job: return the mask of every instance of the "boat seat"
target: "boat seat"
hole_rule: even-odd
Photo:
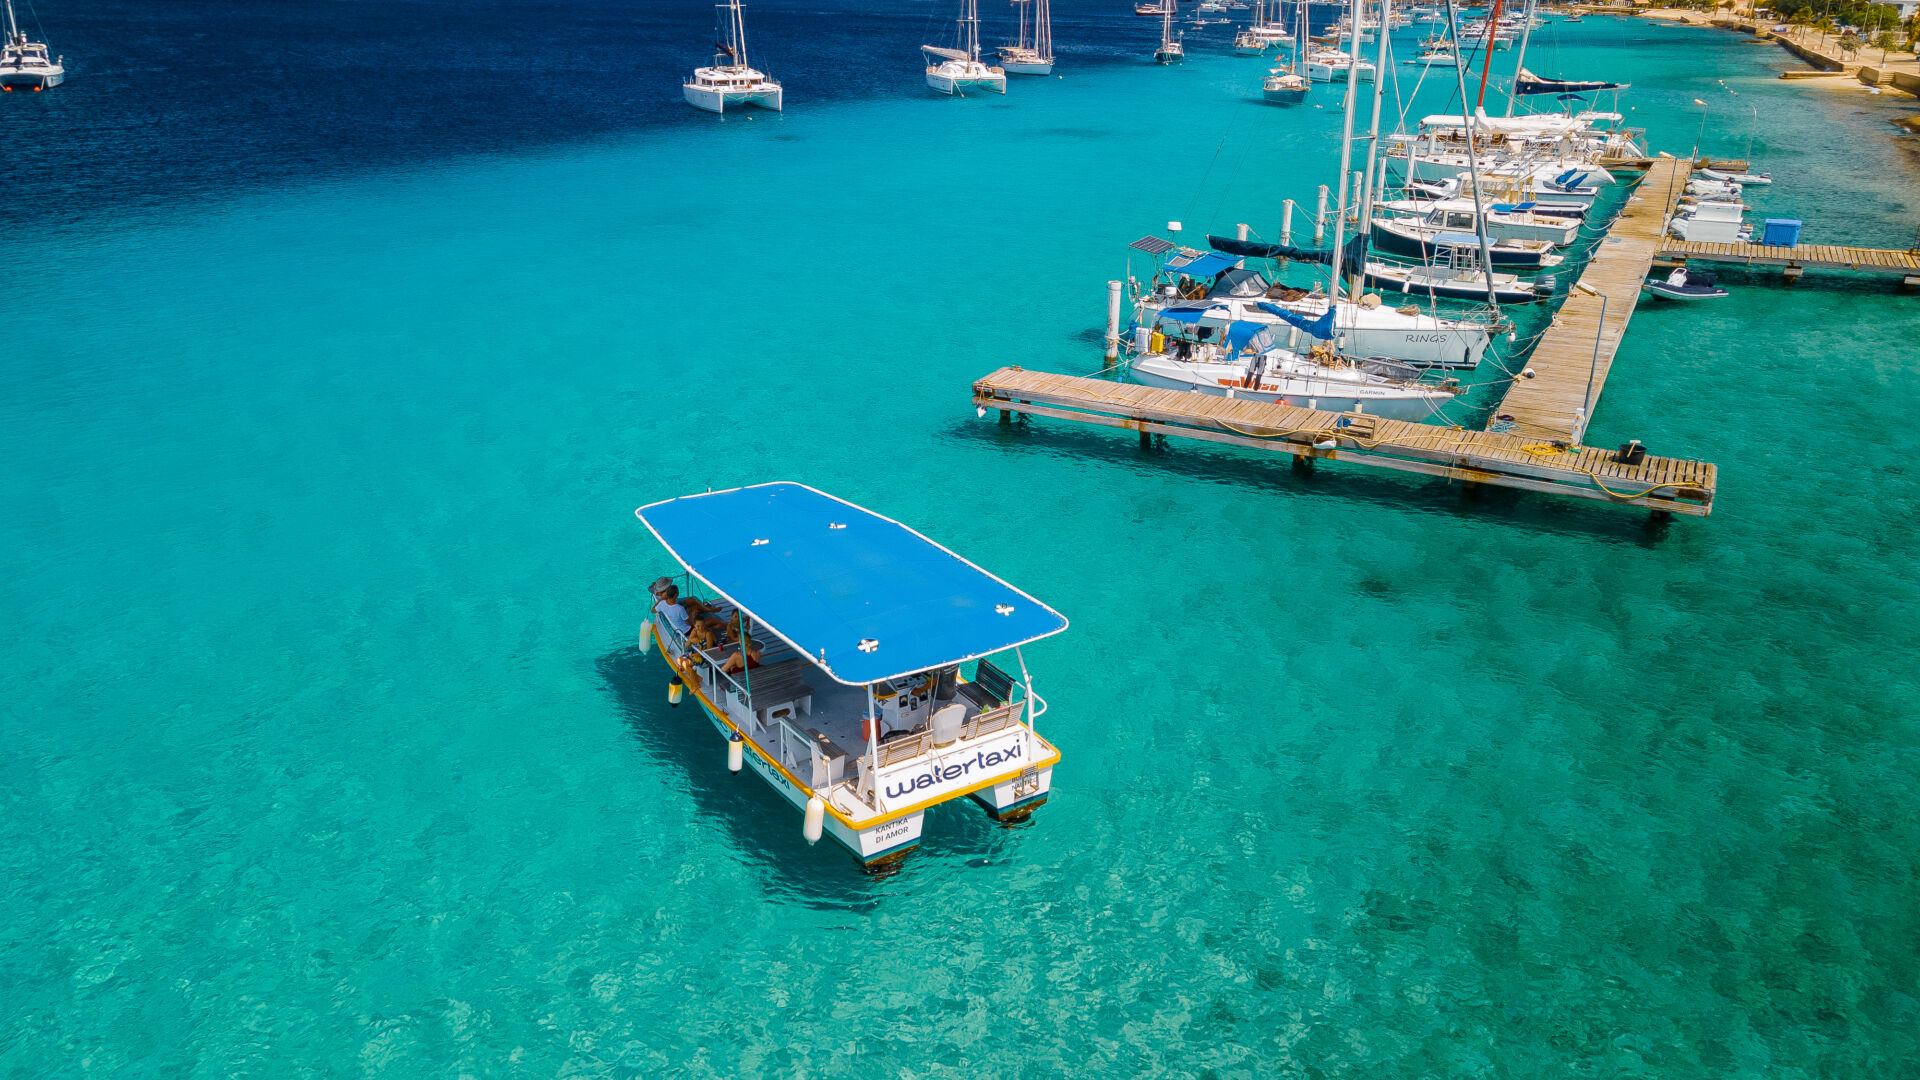
[[[958,686],[959,694],[983,711],[999,707],[1008,703],[1012,695],[1013,679],[985,659],[978,663],[973,680]]]
[[[802,714],[810,716],[814,689],[805,683],[807,668],[811,666],[798,658],[774,664],[762,664],[752,669],[747,675],[747,683],[753,708],[762,725],[766,724],[768,711],[784,705],[793,705]]]

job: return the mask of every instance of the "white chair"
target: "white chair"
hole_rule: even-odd
[[[965,706],[955,703],[941,707],[933,713],[930,724],[932,744],[937,747],[946,747],[958,740],[961,733],[966,713]]]

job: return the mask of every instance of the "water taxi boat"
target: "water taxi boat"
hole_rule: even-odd
[[[655,583],[662,590],[711,590],[719,599],[689,608],[683,598],[657,604],[639,631],[642,652],[657,644],[672,671],[668,700],[677,705],[688,692],[724,743],[730,770],[749,768],[797,808],[809,843],[829,835],[869,868],[896,860],[918,844],[928,808],[969,796],[998,821],[1023,820],[1047,799],[1058,750],[1033,730],[1047,703],[1034,692],[1021,647],[1066,630],[1068,620],[1046,605],[906,526],[803,484],[780,482],[675,498],[641,507],[635,513],[685,571],[680,584]],[[747,646],[709,643],[706,635],[725,636]]]

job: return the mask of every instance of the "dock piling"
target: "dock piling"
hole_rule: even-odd
[[[1123,297],[1122,282],[1118,280],[1109,280],[1107,284],[1107,315],[1105,359],[1109,366],[1118,358],[1120,341],[1119,328]]]

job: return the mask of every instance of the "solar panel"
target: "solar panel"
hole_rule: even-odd
[[[1157,256],[1174,249],[1176,245],[1156,236],[1145,236],[1131,243],[1129,247],[1133,249],[1140,250],[1148,254]]]

